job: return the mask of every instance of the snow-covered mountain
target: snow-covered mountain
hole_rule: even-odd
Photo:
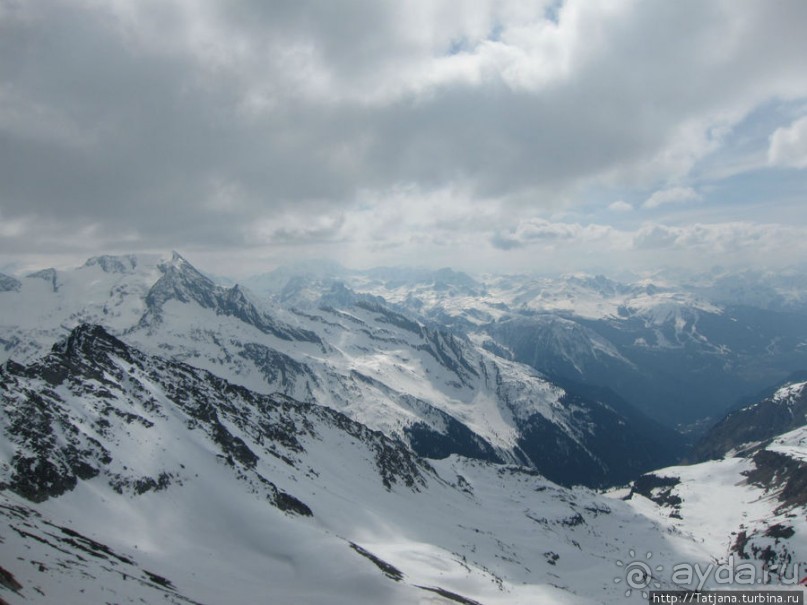
[[[707,566],[722,550],[720,540],[703,541],[704,527],[694,523],[674,533],[653,502],[636,495],[628,502],[580,488],[560,488],[530,469],[456,456],[426,462],[404,444],[328,408],[282,396],[258,394],[188,364],[143,353],[96,326],[79,325],[42,358],[24,365],[9,360],[0,369],[0,394],[2,398],[0,468],[0,548],[2,552],[0,597],[9,603],[147,602],[190,603],[448,603],[482,604],[539,602],[585,604],[622,602],[627,592],[638,603],[645,588],[678,588],[666,572],[657,571],[640,583],[628,572],[652,553],[653,570],[671,570],[682,561]],[[791,439],[782,445],[804,453],[804,442]],[[802,526],[791,523],[795,537],[803,537]]]
[[[692,452],[691,458],[705,461],[688,466],[671,467],[646,474],[634,481],[628,500],[637,512],[658,520],[667,526],[669,531],[699,539],[714,555],[716,561],[726,564],[752,564],[765,571],[774,583],[786,578],[789,583],[802,581],[807,573],[805,558],[807,551],[807,382],[795,380],[787,383],[753,404],[732,412],[710,429]]]
[[[554,385],[529,366],[502,358],[466,336],[424,322],[374,296],[357,294],[339,282],[308,289],[280,303],[256,296],[241,286],[220,287],[175,252],[170,258],[98,257],[73,271],[44,271],[22,279],[19,288],[0,293],[0,332],[6,355],[20,362],[31,360],[80,322],[98,323],[137,348],[186,362],[260,393],[282,393],[295,399],[328,406],[373,429],[404,440],[420,454],[435,458],[458,454],[481,459],[530,465],[552,479],[565,484],[601,485],[627,481],[639,473],[675,460],[677,438],[669,431],[643,423],[639,416],[597,397],[589,397]],[[443,277],[471,287],[466,280],[451,272]]]
[[[709,430],[695,447],[689,457],[695,460],[705,460],[722,457],[728,453],[755,449],[781,434],[807,425],[807,383],[803,380],[792,380],[776,389],[771,395],[753,404],[730,413]]]
[[[793,382],[714,428],[724,459],[645,472],[674,455],[665,433],[607,388],[574,379],[595,376],[598,366],[644,372],[648,361],[628,354],[630,330],[660,330],[667,343],[647,343],[662,361],[669,350],[717,356],[710,322],[736,319],[735,310],[648,284],[638,288],[580,276],[567,280],[574,290],[597,290],[601,306],[608,297],[646,301],[597,319],[560,310],[559,294],[525,292],[524,301],[504,300],[491,282],[454,272],[380,271],[274,275],[271,297],[214,281],[177,254],[166,257],[95,257],[74,271],[46,270],[0,280],[0,334],[5,359],[0,371],[0,602],[339,603],[609,603],[643,600],[648,589],[698,589],[700,574],[682,582],[681,569],[707,571],[703,586],[722,589],[725,569],[747,562],[745,572],[774,586],[806,575],[807,437],[804,425],[804,382]],[[532,343],[535,365],[554,349],[578,372],[553,382],[521,361],[539,324],[545,337]],[[602,494],[567,483],[607,484],[640,476],[631,487]],[[518,280],[500,278],[498,288],[519,289]],[[541,308],[540,297],[556,309]]]
[[[387,303],[427,321],[466,335],[501,356],[530,365],[552,379],[562,379],[608,387],[632,405],[669,426],[703,425],[723,415],[735,402],[807,366],[807,278],[802,271],[784,275],[719,273],[683,279],[658,276],[621,283],[605,277],[574,274],[551,278],[520,275],[473,277],[449,270],[378,269],[360,272],[340,269],[331,275],[309,269],[296,273],[288,268],[252,282],[261,291],[287,301],[311,301],[338,280],[356,291],[383,298]],[[682,388],[680,376],[687,376],[686,388]]]
[[[774,272],[747,270],[740,272],[732,272],[721,270],[713,271],[707,274],[689,277],[683,280],[692,291],[717,303],[731,306],[740,305],[778,311],[803,312],[807,307],[807,269],[803,266]]]
[[[660,521],[672,532],[698,539],[714,556],[718,566],[754,565],[769,575],[772,583],[784,582],[794,584],[802,580],[807,572],[805,557],[807,550],[807,428],[803,426],[736,455],[688,466],[671,467],[645,475],[636,480],[629,501],[637,512]]]

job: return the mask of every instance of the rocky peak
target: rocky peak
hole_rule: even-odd
[[[718,458],[731,451],[739,452],[756,447],[785,432],[804,426],[807,422],[807,381],[791,381],[779,388],[770,396],[754,404],[732,412],[710,429],[693,450],[691,458],[696,461],[700,461]]]
[[[150,310],[158,312],[168,300],[175,299],[185,303],[196,302],[205,308],[216,308],[216,285],[177,253],[173,251],[171,260],[162,263],[158,266],[163,275],[152,287],[145,299]]]
[[[66,338],[53,346],[52,352],[71,357],[95,357],[100,352],[111,353],[119,356],[123,355],[128,356],[129,349],[126,344],[110,334],[101,325],[87,324],[81,324],[72,330]]]
[[[92,267],[97,266],[107,273],[130,273],[137,267],[138,263],[137,258],[133,255],[125,255],[119,256],[105,255],[91,257],[85,262],[84,267]]]
[[[336,281],[331,284],[330,289],[321,296],[318,302],[319,306],[339,308],[349,307],[355,305],[361,306],[363,305],[370,310],[377,309],[382,312],[386,305],[386,301],[381,297],[363,293],[358,293],[340,281]]]
[[[13,291],[19,291],[21,287],[21,282],[13,277],[0,273],[0,292]]]
[[[171,260],[158,265],[163,275],[152,287],[146,297],[147,311],[141,320],[141,326],[161,321],[163,305],[172,299],[184,303],[195,303],[203,308],[213,310],[217,314],[237,318],[267,334],[272,334],[284,340],[302,340],[312,342],[320,342],[319,338],[311,332],[297,329],[280,323],[258,308],[250,293],[238,285],[228,289],[217,285],[177,253],[173,252]]]
[[[177,440],[192,430],[217,454],[215,458],[257,493],[262,492],[279,510],[305,516],[312,514],[308,506],[282,490],[264,475],[276,460],[284,468],[295,468],[308,455],[304,444],[327,439],[356,448],[368,455],[380,483],[389,491],[395,483],[415,491],[425,485],[425,475],[432,469],[402,444],[329,409],[279,396],[259,395],[190,366],[146,354],[128,346],[98,326],[83,324],[72,331],[45,359],[28,366],[10,363],[0,367],[0,393],[10,404],[0,410],[0,434],[10,445],[11,456],[5,449],[0,457],[0,484],[36,503],[74,489],[79,481],[100,475],[117,493],[133,490],[135,494],[166,489],[196,463],[191,459],[167,458],[161,474],[130,454],[138,449],[130,428],[133,424],[150,434],[155,443]],[[130,367],[122,368],[117,360],[124,360]],[[42,381],[56,388],[42,389]]]

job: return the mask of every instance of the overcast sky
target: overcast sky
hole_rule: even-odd
[[[0,266],[65,265],[98,253],[178,250],[207,270],[241,277],[301,258],[326,258],[356,267],[380,265],[446,265],[473,271],[649,269],[667,265],[707,268],[714,264],[774,267],[807,261],[807,2],[800,0],[551,1],[497,0],[0,0]]]

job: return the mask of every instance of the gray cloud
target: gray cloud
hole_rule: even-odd
[[[418,0],[406,4],[361,0],[336,3],[239,1],[189,3],[172,0],[98,3],[91,0],[0,0],[0,218],[0,245],[5,252],[76,250],[118,244],[133,248],[207,247],[231,250],[281,244],[370,242],[403,247],[427,240],[460,243],[480,235],[500,249],[517,249],[535,241],[571,239],[578,236],[534,216],[573,203],[588,186],[666,189],[686,175],[701,158],[720,149],[722,133],[770,98],[807,98],[807,80],[800,61],[807,52],[802,26],[807,20],[807,5],[800,1],[758,2],[593,3],[569,0],[560,9],[557,22],[543,18],[548,4],[490,0],[459,7],[448,0]],[[427,219],[437,204],[442,222]],[[485,228],[471,223],[475,214],[483,216]]]
[[[633,247],[639,250],[658,250],[672,252],[681,252],[695,256],[706,254],[723,262],[724,259],[745,261],[754,256],[763,257],[767,260],[772,256],[783,256],[786,263],[800,257],[806,250],[807,228],[766,223],[760,224],[736,221],[738,222],[706,224],[699,223],[683,226],[670,226],[655,224],[644,224],[632,235]]]
[[[607,225],[592,224],[584,225],[578,223],[558,222],[552,222],[541,219],[530,219],[521,221],[514,227],[504,231],[497,231],[491,238],[491,244],[496,248],[503,250],[517,249],[535,245],[556,246],[568,249],[572,249],[577,246],[597,246],[604,243],[606,247],[614,249],[621,247],[620,240],[624,240],[624,235]]]

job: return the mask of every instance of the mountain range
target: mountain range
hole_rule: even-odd
[[[22,280],[21,287],[5,292],[0,304],[5,322],[2,331],[7,356],[21,360],[34,359],[77,323],[100,323],[117,336],[140,349],[187,362],[262,394],[279,392],[302,401],[326,405],[371,428],[402,439],[421,455],[440,458],[455,453],[479,459],[528,465],[559,483],[598,486],[627,481],[638,473],[672,462],[679,452],[676,433],[650,421],[625,402],[587,395],[557,386],[531,367],[496,355],[463,334],[440,327],[391,306],[380,297],[357,293],[340,283],[331,284],[306,304],[279,303],[257,296],[241,286],[219,286],[175,252],[171,258],[100,257],[71,272],[38,272]]]
[[[781,273],[733,273],[717,270],[705,275],[636,277],[624,282],[601,276],[571,274],[552,277],[521,275],[492,275],[476,277],[450,270],[377,269],[366,271],[350,271],[326,264],[327,270],[307,264],[294,271],[286,267],[244,282],[257,292],[297,304],[315,300],[318,292],[335,282],[347,284],[352,290],[382,297],[388,303],[444,328],[454,329],[500,355],[535,368],[553,381],[568,380],[606,387],[651,418],[697,438],[704,428],[749,396],[783,381],[807,365],[807,273],[797,270]]]
[[[661,334],[649,347],[658,355],[720,355],[739,360],[736,349],[721,352],[705,327],[716,317],[741,333],[749,328],[701,282],[677,290],[646,283],[643,291],[601,278],[566,277],[540,286],[517,277],[476,279],[454,271],[388,270],[348,272],[337,267],[279,271],[239,286],[210,278],[177,253],[167,256],[95,256],[78,269],[0,277],[1,413],[0,418],[0,602],[341,603],[614,603],[656,588],[693,588],[670,575],[675,567],[745,561],[774,584],[803,574],[807,496],[804,385],[796,376],[745,405],[725,400],[688,419],[697,423],[732,406],[734,411],[700,435],[695,449],[650,405],[639,406],[593,370],[598,364],[631,369],[620,380],[652,368],[620,339],[632,331]],[[801,314],[802,299],[792,293],[755,309],[781,319]],[[780,345],[770,378],[801,355],[799,345]],[[538,368],[563,350],[576,373]],[[626,569],[648,564],[649,574],[635,586]],[[514,345],[518,340],[536,356],[531,362]],[[720,576],[711,576],[704,585],[720,588]],[[677,384],[698,391],[682,373]],[[568,299],[559,282],[577,293]],[[674,465],[684,457],[697,464]]]

